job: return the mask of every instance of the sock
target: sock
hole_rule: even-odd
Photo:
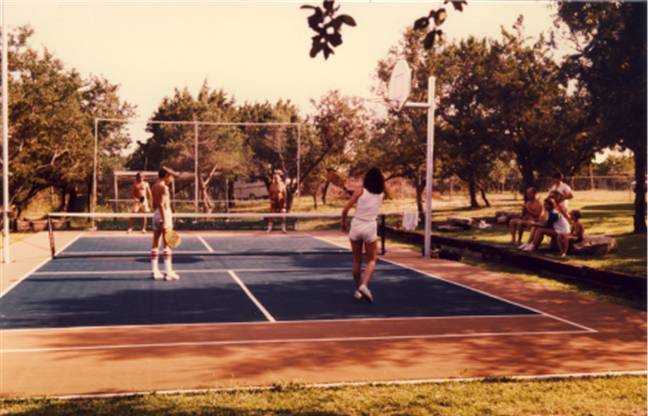
[[[152,268],[153,272],[155,272],[159,271],[158,262],[159,258],[159,254],[158,249],[152,249],[151,252],[151,256]]]
[[[163,251],[163,256],[164,260],[165,270],[167,273],[172,271],[172,254],[171,249],[167,248],[166,247]]]
[[[273,225],[274,224],[270,222],[268,225],[268,230],[272,230]]]

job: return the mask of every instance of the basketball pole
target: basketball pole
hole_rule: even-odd
[[[433,163],[434,135],[434,103],[435,81],[435,76],[430,76],[428,83],[428,103],[406,103],[404,107],[413,108],[428,108],[428,114],[427,148],[426,165],[426,196],[425,219],[424,250],[423,257],[429,260],[430,256],[431,222],[432,198],[432,181],[433,177],[432,173]]]

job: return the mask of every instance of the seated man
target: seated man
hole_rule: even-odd
[[[522,208],[522,218],[514,218],[509,223],[510,230],[512,239],[510,244],[521,244],[524,228],[529,226],[541,218],[543,211],[543,206],[541,202],[536,199],[536,189],[530,186],[526,191],[527,200]],[[518,234],[518,238],[516,242],[516,230]]]

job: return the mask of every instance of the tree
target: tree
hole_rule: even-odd
[[[646,183],[647,142],[646,108],[647,36],[646,24],[647,18],[647,2],[616,2],[558,2],[556,26],[563,22],[567,25],[574,46],[580,52],[570,58],[566,66],[569,75],[588,89],[594,109],[589,122],[600,126],[604,143],[611,147],[618,146],[632,150],[635,158],[635,180],[637,184]],[[646,233],[646,189],[635,193],[634,233]]]
[[[186,172],[194,172],[198,163],[198,182],[203,202],[203,212],[211,212],[213,206],[211,202],[210,191],[216,177],[228,178],[232,182],[238,176],[248,176],[248,161],[251,155],[250,148],[246,143],[244,134],[234,126],[217,126],[188,124],[150,123],[146,130],[154,135],[145,143],[139,142],[138,147],[131,157],[128,164],[129,168],[135,170],[146,170],[149,166],[155,170],[164,165],[171,165],[174,169]],[[196,99],[185,89],[182,91],[176,90],[173,98],[166,97],[155,112],[152,121],[167,122],[195,122],[216,123],[235,122],[237,113],[234,100],[228,98],[223,91],[211,91],[205,81]],[[196,151],[196,128],[198,132],[198,148]]]
[[[42,56],[26,45],[26,41],[34,32],[28,25],[9,35],[9,110],[10,117],[9,146],[11,204],[15,207],[16,216],[20,216],[30,201],[44,189],[55,187],[62,190],[64,202],[67,194],[71,195],[70,202],[74,203],[79,180],[91,185],[94,145],[94,117],[124,118],[132,115],[132,107],[126,103],[121,104],[117,95],[118,87],[109,84],[106,80],[94,77],[84,81],[75,70],[66,71],[62,63],[46,50]],[[105,162],[118,163],[116,154],[128,145],[128,138],[123,132],[123,126],[112,126],[101,131],[99,139],[103,145],[100,152],[101,159]],[[75,209],[74,205],[63,208]]]
[[[315,108],[315,114],[306,122],[307,126],[315,133],[315,139],[309,143],[302,159],[302,181],[312,189],[319,189],[318,183],[325,184],[327,171],[335,171],[344,174],[354,173],[354,159],[358,149],[358,143],[366,138],[370,123],[369,115],[363,105],[361,99],[354,97],[342,96],[338,90],[331,90],[318,101],[310,100]]]

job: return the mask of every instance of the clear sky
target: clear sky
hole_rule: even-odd
[[[449,39],[460,39],[468,36],[500,38],[500,26],[510,29],[519,15],[525,16],[526,35],[534,37],[551,29],[553,12],[546,1],[470,1],[462,13],[439,1],[337,1],[341,14],[350,14],[356,21],[357,27],[342,26],[343,43],[327,61],[321,54],[312,60],[309,55],[312,32],[306,21],[313,11],[299,9],[304,4],[321,6],[321,0],[279,1],[262,1],[143,2],[107,1],[102,2],[24,1],[5,2],[6,22],[9,28],[29,24],[35,29],[30,45],[41,50],[44,46],[64,63],[67,69],[75,68],[83,76],[102,75],[111,83],[120,85],[119,96],[125,101],[137,106],[138,120],[149,119],[164,97],[171,97],[175,90],[187,88],[194,97],[205,80],[212,89],[222,89],[238,103],[289,100],[300,108],[303,115],[312,111],[310,100],[320,98],[332,89],[339,89],[341,94],[372,98],[370,90],[378,60],[385,58],[390,47],[397,45],[407,27],[434,8],[447,7],[449,18],[442,27]],[[134,139],[142,139],[141,133],[132,131]]]

